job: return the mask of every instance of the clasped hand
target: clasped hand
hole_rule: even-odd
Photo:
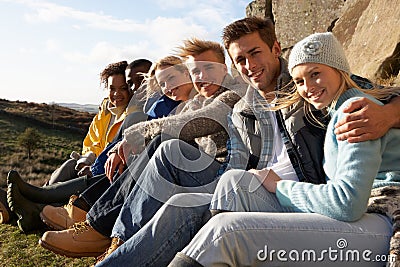
[[[276,193],[277,183],[282,179],[271,169],[266,168],[260,170],[252,169],[248,171],[251,173],[258,178],[258,179],[262,184],[269,192]]]
[[[116,170],[120,174],[122,173],[127,165],[127,160],[130,154],[136,154],[140,153],[140,148],[134,148],[139,146],[134,146],[131,144],[125,139],[124,139],[116,145],[117,147],[116,153],[112,153],[107,160],[105,164],[105,167],[106,175],[111,182],[112,182]]]

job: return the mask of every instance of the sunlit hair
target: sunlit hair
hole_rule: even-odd
[[[183,41],[183,45],[176,48],[176,54],[181,57],[186,59],[187,57],[192,56],[196,56],[210,50],[214,52],[216,55],[219,61],[219,63],[225,64],[225,58],[224,49],[222,45],[216,42],[210,41],[201,40],[197,38],[190,38],[192,39],[187,39]]]
[[[362,89],[353,81],[348,73],[344,71],[332,68],[340,74],[340,78],[341,80],[340,84],[339,89],[336,93],[330,105],[326,108],[327,110],[331,109],[335,107],[340,96],[348,89],[352,88],[356,88],[361,91],[365,93],[370,95],[379,100],[387,100],[396,95],[400,95],[400,87],[391,87],[379,88],[375,87],[370,89]],[[273,92],[276,96],[275,100],[272,102],[275,106],[270,109],[272,110],[277,110],[289,107],[303,100],[297,90],[296,86],[294,85],[281,91]],[[317,118],[311,110],[315,110],[311,104],[304,100],[303,102],[304,106],[304,112],[306,117],[309,122],[318,127],[322,128],[326,128],[326,126],[321,120],[321,118]]]
[[[108,87],[108,79],[109,77],[114,75],[121,74],[125,77],[125,71],[128,65],[127,61],[120,61],[122,62],[113,63],[109,64],[100,74],[100,84],[103,84],[105,89],[109,88]]]
[[[155,72],[159,69],[166,67],[173,67],[177,70],[183,73],[188,70],[187,69],[186,67],[183,63],[182,59],[176,56],[167,56],[155,62],[151,67],[149,71],[145,76],[145,80],[147,84],[146,93],[147,97],[150,97],[157,93],[161,92],[161,89],[155,77]]]
[[[246,17],[246,18],[238,20],[226,26],[223,30],[222,38],[225,49],[228,50],[231,43],[235,41],[248,34],[258,32],[262,40],[269,46],[271,51],[274,44],[277,39],[275,31],[275,27],[273,21],[269,18],[250,17]]]

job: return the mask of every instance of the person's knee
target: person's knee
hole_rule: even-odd
[[[169,213],[173,213],[181,217],[196,215],[202,216],[205,210],[207,210],[212,196],[211,194],[207,194],[185,193],[176,194],[169,198],[164,206],[164,210]]]
[[[227,187],[230,189],[236,188],[240,187],[240,185],[248,183],[248,179],[245,178],[250,174],[247,171],[243,170],[229,170],[222,175],[219,180],[217,188],[218,187]]]
[[[174,155],[175,152],[176,154],[177,149],[179,146],[180,142],[182,142],[181,140],[175,139],[170,139],[172,140],[168,140],[164,141],[161,143],[156,151],[156,154],[160,156],[170,155]]]
[[[75,169],[76,163],[77,165],[77,160],[75,159],[69,159],[63,163],[63,166],[67,168]]]

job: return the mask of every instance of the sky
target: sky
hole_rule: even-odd
[[[172,53],[176,47],[182,44],[182,40],[193,37],[221,42],[221,33],[224,26],[245,16],[245,8],[251,0],[143,0],[139,1],[127,0],[60,0],[56,1],[16,0],[0,0],[0,33],[2,37],[0,45],[0,98],[14,101],[16,100],[41,103],[62,103],[99,104],[106,93],[100,86],[99,73],[110,63],[125,60],[129,62],[135,59],[144,58],[154,61]]]

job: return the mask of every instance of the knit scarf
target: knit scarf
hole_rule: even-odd
[[[389,217],[392,221],[393,225],[393,229],[392,236],[390,242],[390,249],[389,253],[391,258],[386,265],[388,267],[400,267],[400,187],[396,186],[385,186],[381,187],[372,189],[368,204],[367,212],[372,213],[377,213],[385,215]]]

